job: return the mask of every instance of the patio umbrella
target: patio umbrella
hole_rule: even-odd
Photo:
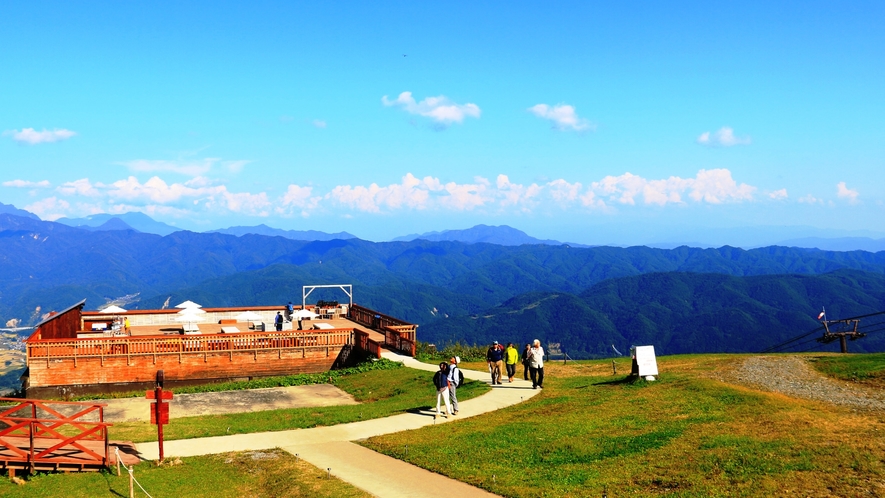
[[[255,312],[251,311],[245,311],[234,316],[237,321],[259,321],[263,319],[261,315]]]
[[[188,309],[201,308],[201,305],[200,305],[189,300],[186,301],[181,303],[175,306],[177,308],[184,309]]]
[[[318,315],[315,313],[309,310],[305,309],[301,309],[293,313],[293,317],[308,318],[312,319],[317,317]]]
[[[198,314],[188,313],[184,314],[176,315],[175,320],[177,322],[191,323],[195,323],[202,320],[204,318]]]
[[[99,311],[102,313],[107,314],[114,314],[125,313],[127,310],[115,305],[111,305]]]
[[[188,314],[204,314],[208,313],[204,310],[199,308],[184,308],[178,312],[179,315]]]

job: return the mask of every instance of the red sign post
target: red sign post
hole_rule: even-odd
[[[158,437],[159,459],[161,462],[164,458],[163,441],[163,425],[169,424],[169,405],[167,401],[173,399],[173,391],[164,391],[162,386],[163,382],[163,370],[157,371],[157,387],[153,390],[146,391],[146,399],[155,401],[151,406],[150,417],[151,415],[151,423],[158,426]]]

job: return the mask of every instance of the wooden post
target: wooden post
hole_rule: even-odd
[[[156,416],[158,431],[158,438],[159,460],[161,463],[164,459],[163,436],[163,423],[161,413],[161,405],[163,402],[163,391],[164,373],[162,369],[157,372],[157,380],[155,409],[157,410]]]
[[[129,467],[129,498],[134,498],[134,482],[133,469]]]
[[[612,375],[617,375],[616,370],[616,365],[615,360],[612,360],[612,371],[613,371]]]

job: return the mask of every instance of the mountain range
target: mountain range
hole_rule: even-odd
[[[746,351],[802,333],[816,325],[812,318],[822,306],[838,305],[833,311],[847,317],[885,308],[881,280],[885,274],[885,252],[843,252],[780,247],[740,249],[578,247],[540,244],[511,245],[420,240],[376,243],[353,238],[309,241],[254,234],[236,235],[180,231],[164,236],[129,230],[93,231],[6,213],[0,216],[0,323],[13,319],[32,325],[48,310],[61,309],[86,297],[88,310],[128,295],[128,307],[158,308],[166,301],[193,300],[207,307],[299,302],[303,284],[353,283],[356,302],[421,325],[419,338],[439,344],[458,340],[482,343],[493,337],[557,339],[579,356],[603,355],[606,347],[642,340],[657,342],[669,353],[715,350]],[[345,298],[325,288],[311,295],[311,300]],[[689,302],[714,303],[707,306],[679,306],[670,297],[678,294]],[[882,348],[878,340],[863,340],[857,347]]]

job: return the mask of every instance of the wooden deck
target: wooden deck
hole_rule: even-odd
[[[108,439],[108,425],[103,418],[103,404],[5,398],[0,398],[0,469],[8,470],[11,476],[18,470],[25,470],[32,473],[39,471],[97,471],[115,464],[117,459],[115,450],[119,450],[120,458],[124,463],[137,463],[139,459],[132,443],[110,443]]]

